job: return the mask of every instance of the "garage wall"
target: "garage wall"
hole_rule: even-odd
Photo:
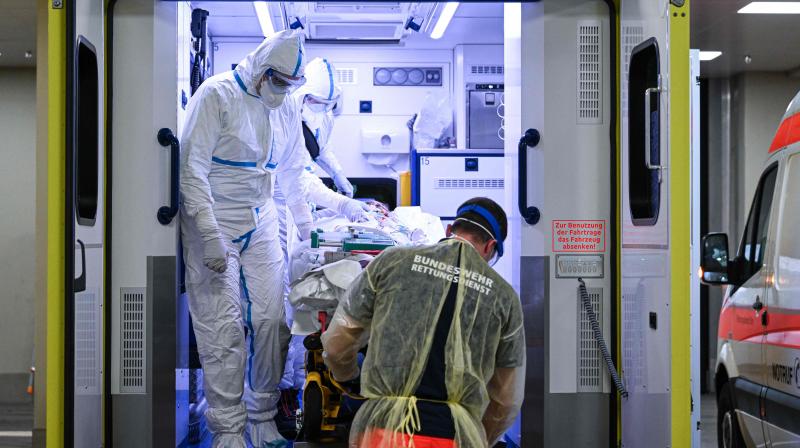
[[[737,78],[734,96],[741,104],[740,111],[741,135],[735,149],[736,154],[743,163],[739,173],[743,175],[739,203],[744,208],[739,221],[742,226],[748,210],[764,163],[767,158],[768,150],[788,104],[800,88],[800,78],[792,78],[780,73],[746,73]]]
[[[36,134],[35,91],[35,69],[2,68],[0,72],[0,137],[0,191],[4,192],[0,197],[0,252],[5,258],[0,274],[0,365],[0,402],[17,401],[26,398],[25,392],[32,356],[34,328],[35,216],[35,138]]]

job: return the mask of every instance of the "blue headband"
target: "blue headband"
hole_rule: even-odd
[[[466,205],[458,209],[457,213],[457,217],[468,212],[473,212],[479,215],[488,222],[492,230],[494,238],[496,242],[496,249],[499,257],[502,257],[503,253],[503,248],[502,235],[500,230],[500,226],[493,214],[483,207],[477,204],[469,204],[471,205]]]

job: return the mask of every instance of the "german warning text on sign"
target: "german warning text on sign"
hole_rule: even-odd
[[[553,252],[583,252],[590,253],[605,252],[605,220],[552,220],[552,248]]]

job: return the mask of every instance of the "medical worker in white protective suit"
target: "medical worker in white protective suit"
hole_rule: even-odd
[[[182,230],[189,306],[204,374],[204,387],[209,406],[206,415],[209,428],[214,434],[213,447],[245,448],[244,428],[255,448],[285,446],[286,442],[278,433],[273,420],[279,395],[277,388],[283,369],[289,333],[285,323],[282,288],[285,268],[278,238],[278,222],[271,194],[275,180],[286,186],[286,202],[302,237],[307,238],[313,226],[307,198],[315,191],[315,201],[349,216],[363,214],[362,203],[326,190],[320,180],[304,170],[310,160],[303,146],[299,115],[292,102],[284,101],[287,95],[304,83],[305,58],[302,36],[289,30],[268,37],[232,71],[211,77],[204,82],[188,104],[181,152]],[[242,402],[246,371],[248,392]]]
[[[459,206],[454,223],[446,230],[450,237],[434,245],[387,249],[370,263],[354,281],[344,295],[328,329],[322,336],[325,362],[336,380],[351,391],[359,389],[358,379],[360,374],[360,393],[368,399],[357,412],[350,433],[350,446],[367,448],[428,447],[466,448],[491,447],[513,422],[524,398],[525,342],[521,304],[515,291],[486,261],[502,255],[507,226],[506,217],[499,205],[487,198],[474,198]],[[357,351],[368,341],[369,347],[360,373],[357,361]]]
[[[305,71],[306,83],[295,91],[287,101],[293,101],[301,112],[304,139],[309,156],[321,169],[331,177],[339,193],[353,198],[354,190],[335,155],[330,143],[330,138],[334,124],[333,111],[341,97],[341,89],[335,79],[335,68],[327,59],[314,58],[308,64]],[[302,388],[305,379],[304,360],[305,350],[302,343],[303,336],[292,336],[284,375],[281,382],[281,389],[287,390],[293,398],[298,389]],[[275,200],[278,207],[282,250],[283,248],[286,263],[292,250],[292,230],[291,218],[286,215],[286,209],[279,206],[283,203],[279,185]],[[295,400],[291,399],[286,407],[290,415],[282,416],[289,420],[294,419]],[[287,300],[287,322],[290,326],[293,312]],[[286,278],[285,291],[288,295],[288,285],[293,279]]]
[[[319,150],[312,152],[314,144],[307,144],[312,159],[323,171],[329,175],[340,193],[352,198],[354,194],[354,190],[335,155],[330,143],[330,139],[334,124],[333,110],[341,96],[341,89],[335,81],[335,69],[327,59],[315,58],[309,62],[306,68],[306,76],[307,82],[292,95],[292,99],[297,103],[301,111],[304,128],[304,136],[307,143],[312,137]]]

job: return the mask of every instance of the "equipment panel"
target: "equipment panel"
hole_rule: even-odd
[[[442,86],[442,67],[373,67],[373,85],[378,86]]]

